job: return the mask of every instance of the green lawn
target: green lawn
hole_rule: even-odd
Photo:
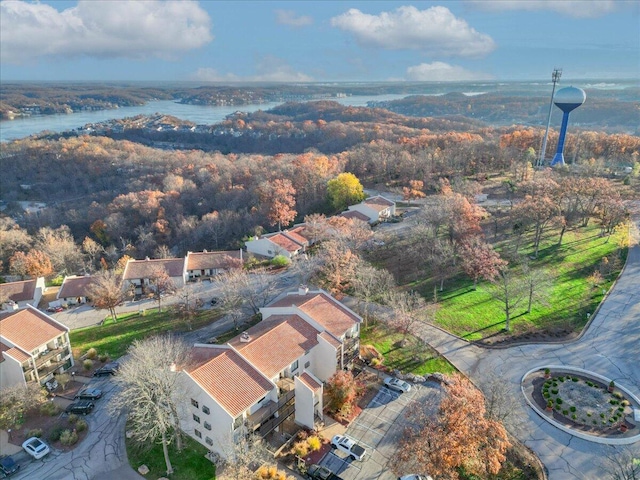
[[[169,457],[175,473],[167,477],[173,480],[215,480],[215,465],[204,456],[207,452],[206,448],[194,440],[188,437],[184,437],[184,447],[181,452],[177,452],[173,444],[169,444]],[[166,476],[166,465],[161,444],[154,444],[150,450],[139,449],[130,439],[126,439],[126,447],[129,463],[136,471],[139,466],[144,464],[148,466],[150,471],[145,477],[154,479]]]
[[[587,279],[598,267],[605,256],[612,260],[618,256],[615,238],[606,243],[606,237],[600,237],[597,225],[566,233],[562,246],[557,246],[558,235],[554,231],[541,246],[538,258],[530,261],[531,268],[541,270],[549,284],[546,288],[546,304],[540,302],[534,303],[531,313],[526,313],[526,300],[511,315],[511,326],[514,333],[544,330],[569,332],[579,330],[587,323],[587,313],[593,313],[603,297],[603,292],[610,288],[619,271],[623,258],[618,263],[618,267],[605,278],[606,282],[597,288],[592,288]],[[490,295],[487,283],[479,283],[477,291],[473,291],[471,281],[462,274],[447,283],[441,295],[435,323],[446,330],[469,340],[486,338],[501,331],[505,326],[505,315],[502,304]],[[413,286],[423,289],[423,294],[429,299],[432,294],[432,281]],[[532,254],[526,249],[521,249],[521,253]]]
[[[70,331],[70,340],[73,347],[74,356],[78,358],[90,348],[95,348],[99,354],[106,353],[113,359],[123,356],[132,341],[167,332],[183,332],[189,330],[189,326],[182,320],[178,318],[167,307],[160,313],[155,310],[147,310],[142,314],[135,312],[120,315],[115,323],[110,317],[103,324]],[[191,329],[197,329],[207,325],[221,318],[221,313],[216,310],[201,310],[191,322]]]
[[[403,339],[404,335],[393,331],[386,325],[382,323],[371,323],[366,327],[361,329],[360,345],[373,345],[384,358],[383,365],[407,373],[413,373],[417,375],[424,375],[435,372],[452,373],[457,370],[433,349],[413,335],[408,335],[404,347],[399,346],[399,342]]]

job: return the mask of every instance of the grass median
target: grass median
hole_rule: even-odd
[[[221,318],[222,314],[216,310],[200,310],[188,323],[180,318],[170,309],[166,309],[159,313],[156,308],[143,311],[126,313],[118,316],[118,321],[114,322],[110,317],[101,325],[93,326],[70,331],[70,338],[74,356],[78,358],[90,348],[94,348],[101,354],[107,354],[114,360],[125,354],[128,348],[133,341],[168,332],[180,333],[204,327]]]

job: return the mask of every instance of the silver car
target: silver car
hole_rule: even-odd
[[[50,453],[50,449],[48,445],[38,438],[36,437],[32,437],[23,442],[22,447],[24,450],[36,459],[40,459]]]
[[[411,391],[411,386],[408,382],[398,379],[394,377],[386,377],[383,382],[386,387],[397,392],[403,393]]]

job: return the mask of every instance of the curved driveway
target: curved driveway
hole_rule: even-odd
[[[24,465],[20,473],[14,477],[16,480],[27,479],[66,480],[88,480],[92,479],[109,480],[116,478],[120,480],[139,480],[143,478],[134,471],[128,464],[124,440],[125,416],[111,417],[106,410],[106,406],[115,391],[115,386],[111,381],[109,376],[91,381],[91,385],[100,388],[105,392],[102,398],[96,401],[96,409],[85,418],[89,424],[89,432],[86,438],[74,449],[67,453],[53,452],[41,460],[31,461],[28,465]]]
[[[581,337],[571,342],[522,345],[499,349],[480,348],[432,326],[423,326],[421,336],[460,370],[467,375],[482,389],[497,375],[508,383],[515,399],[513,409],[519,420],[516,428],[510,428],[511,433],[534,451],[547,468],[550,480],[596,480],[609,478],[603,464],[607,454],[613,451],[613,447],[586,441],[570,435],[550,425],[528,407],[520,391],[520,381],[526,372],[535,367],[554,364],[580,367],[613,379],[640,397],[640,246],[635,246],[629,253],[627,263],[619,279],[604,301]],[[640,458],[640,441],[628,447]]]

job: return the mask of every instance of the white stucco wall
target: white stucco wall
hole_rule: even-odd
[[[278,255],[282,255],[291,258],[291,254],[266,238],[260,238],[258,239],[245,242],[246,247],[248,252],[253,253],[272,258]]]
[[[3,388],[19,384],[26,385],[23,371],[20,362],[7,355],[3,355],[4,361],[0,363],[0,386]]]
[[[180,423],[182,430],[192,438],[205,446],[208,450],[217,452],[224,457],[229,450],[229,443],[232,438],[233,417],[199,386],[193,379],[183,372],[180,379],[182,385],[180,403]],[[208,430],[203,427],[205,422],[210,423],[212,428]],[[210,409],[210,413],[206,414],[202,410],[203,405]],[[200,423],[196,422],[193,418],[193,413],[200,417]],[[198,408],[194,407],[191,403],[192,398],[198,402]],[[202,433],[201,439],[195,435],[195,428]],[[206,441],[206,437],[211,437],[213,445],[209,445]]]
[[[295,422],[308,428],[313,429],[314,427],[314,398],[313,391],[308,388],[300,379],[296,377],[295,380]]]
[[[335,373],[337,368],[336,353],[336,348],[319,335],[318,337],[319,344],[314,347],[311,352],[312,356],[311,366],[307,370],[323,382],[325,382]]]

